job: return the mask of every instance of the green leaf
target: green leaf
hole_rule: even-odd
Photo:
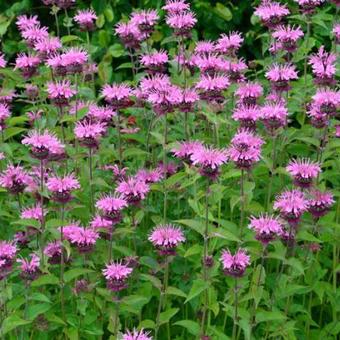
[[[33,287],[37,287],[47,285],[58,285],[59,283],[59,279],[55,276],[52,274],[48,274],[40,276],[37,280],[36,280],[32,282],[31,286]]]
[[[212,232],[211,235],[212,237],[216,237],[224,239],[231,241],[240,242],[240,239],[230,232],[222,228],[219,228],[215,230],[217,231]]]
[[[205,226],[203,222],[204,221],[200,221],[189,219],[183,219],[181,220],[177,220],[174,222],[185,225],[199,233],[199,234],[204,235],[204,232]]]
[[[220,17],[226,21],[230,21],[232,18],[232,14],[231,12],[227,7],[222,4],[218,2],[215,7],[214,10],[215,14],[216,14]]]
[[[93,270],[82,268],[74,268],[76,269],[72,269],[66,272],[65,271],[64,278],[65,282],[69,282],[77,277],[85,274],[92,273],[93,271]]]
[[[42,302],[51,303],[51,300],[45,295],[41,293],[35,292],[37,293],[32,293],[29,298],[31,300],[39,301]]]
[[[117,58],[118,58],[124,55],[125,53],[125,51],[122,45],[117,43],[116,43],[111,46],[110,47],[108,51],[111,55],[112,57]]]
[[[29,320],[33,320],[38,316],[47,312],[52,306],[52,304],[48,303],[43,303],[39,304],[28,306],[27,311],[27,317]]]
[[[188,302],[199,295],[209,287],[209,285],[207,282],[200,279],[198,279],[193,281],[193,284],[191,288],[187,298],[185,301],[186,304]]]
[[[31,321],[25,320],[16,315],[11,315],[4,320],[2,326],[2,335],[6,334],[11,331],[20,326],[26,325],[30,323],[31,323]]]
[[[5,128],[4,135],[4,139],[5,141],[12,137],[13,137],[27,130],[24,128],[15,127],[11,127],[6,129]]]
[[[277,311],[257,311],[256,314],[256,322],[258,323],[272,321],[278,321],[285,320],[286,318],[285,314],[281,312]]]
[[[165,324],[163,323],[168,323],[171,318],[179,311],[179,308],[171,308],[165,311],[160,314],[160,325]]]
[[[161,289],[162,285],[161,281],[156,277],[148,274],[142,274],[141,273],[140,278],[146,280],[144,281],[148,281],[151,282],[154,287],[158,289]]]
[[[122,308],[125,307],[127,307],[127,309],[134,312],[134,313],[138,313],[142,310],[143,306],[147,304],[150,300],[150,297],[148,297],[137,295],[129,295],[131,296],[127,296],[122,299]]]
[[[168,295],[174,295],[179,296],[181,297],[186,298],[187,296],[184,292],[179,289],[175,287],[169,286],[166,291],[165,294]]]
[[[155,322],[152,320],[146,319],[148,320],[145,320],[141,321],[138,328],[149,329],[154,329],[155,327]]]
[[[312,234],[305,230],[300,230],[297,235],[297,239],[300,240],[314,242],[321,243],[322,241],[317,238]]]
[[[177,325],[183,327],[187,329],[189,333],[195,336],[198,336],[200,332],[200,326],[197,322],[190,320],[182,320],[173,324],[173,325]]]
[[[82,39],[78,36],[74,35],[68,35],[61,37],[61,41],[63,44],[67,44],[67,43],[81,40]]]

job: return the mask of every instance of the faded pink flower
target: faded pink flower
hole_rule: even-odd
[[[69,100],[77,93],[77,91],[71,88],[71,84],[70,81],[66,80],[62,80],[62,81],[53,82],[49,82],[47,85],[48,98],[52,100],[55,105],[59,107],[67,106],[69,104]]]
[[[37,15],[29,16],[29,17],[26,15],[22,15],[17,17],[16,24],[19,30],[22,31],[26,30],[29,28],[40,25],[40,22]]]
[[[73,174],[69,174],[62,177],[57,176],[49,177],[47,181],[46,185],[49,191],[51,191],[52,195],[52,199],[56,201],[64,204],[71,200],[72,198],[71,193],[72,191],[80,188],[80,185],[78,181]]]
[[[252,216],[250,220],[249,228],[254,230],[256,234],[256,239],[260,241],[265,245],[276,238],[282,234],[283,228],[282,224],[279,219],[271,215],[266,214],[258,217]]]
[[[166,11],[167,11],[168,14],[179,14],[189,10],[190,9],[190,5],[184,0],[166,0],[166,5],[165,5],[161,8]]]
[[[240,32],[231,32],[228,34],[222,34],[215,44],[215,51],[219,53],[234,56],[235,54],[241,46],[244,40]]]
[[[159,50],[161,51],[152,52],[149,54],[142,55],[140,58],[140,62],[149,72],[154,73],[158,72],[162,73],[166,71],[166,63],[167,65],[169,59],[168,58],[167,52],[163,50]]]
[[[32,178],[29,175],[24,169],[24,168],[18,165],[16,166],[9,164],[6,169],[2,172],[0,174],[0,185],[5,188],[12,194],[17,194],[22,193],[27,186],[32,182]]]
[[[101,214],[107,219],[111,221],[116,224],[117,223],[121,220],[121,212],[124,208],[128,207],[128,202],[120,195],[114,194],[116,195],[105,195],[99,199],[96,203],[96,208],[100,210]]]
[[[44,26],[40,28],[40,24],[36,24],[38,25],[30,26],[28,27],[21,32],[22,37],[26,40],[29,47],[33,47],[36,43],[45,39],[48,38],[48,28]]]
[[[295,51],[297,47],[297,41],[304,36],[304,34],[300,27],[301,26],[295,27],[290,25],[286,26],[281,25],[277,27],[276,28],[272,34],[272,35],[276,40],[282,47],[282,49],[287,51],[291,53]]]
[[[278,64],[273,64],[265,74],[266,77],[271,83],[273,90],[280,92],[284,91],[288,91],[291,87],[290,88],[289,82],[292,80],[298,79],[298,76],[294,66],[290,64],[286,64],[282,65]]]
[[[60,241],[55,241],[48,243],[44,249],[44,255],[48,258],[48,262],[51,264],[59,264],[60,262],[61,256],[63,249],[62,245],[61,245]]]
[[[149,191],[150,189],[149,185],[142,181],[136,177],[130,177],[125,180],[122,180],[118,185],[116,189],[117,192],[122,195],[126,199],[128,203],[134,205],[138,205],[141,200],[145,199],[146,195]]]
[[[131,94],[132,96],[132,91],[131,87],[127,85],[122,83],[123,84],[111,84],[113,85],[105,84],[103,87],[101,93],[105,100],[105,101],[111,105],[113,110],[115,110],[130,107],[133,103],[133,102],[130,98]]]
[[[65,226],[58,229],[64,234],[64,235],[67,240],[73,245],[75,245],[80,253],[87,253],[92,251],[96,242],[99,237],[99,233],[95,229],[91,228],[86,228],[79,226],[75,224],[71,224],[73,225]]]
[[[107,288],[113,291],[119,291],[124,289],[128,287],[126,282],[133,270],[131,267],[129,267],[121,262],[114,262],[112,261],[111,263],[106,265],[105,269],[102,270],[103,274],[107,281]]]
[[[166,22],[174,31],[175,35],[180,36],[186,37],[190,36],[190,32],[192,28],[193,28],[197,21],[193,12],[187,11],[188,12],[174,13],[169,13],[166,17]]]
[[[107,129],[106,125],[104,123],[87,121],[83,121],[77,122],[74,129],[74,133],[76,137],[80,142],[80,144],[86,147],[91,148],[97,148],[100,140],[105,133]]]
[[[191,162],[191,155],[196,152],[198,151],[198,149],[204,148],[204,144],[199,141],[187,141],[179,143],[176,147],[171,150],[174,155],[174,156],[187,162],[190,164]]]
[[[74,17],[74,21],[78,23],[81,31],[91,31],[95,29],[95,21],[97,20],[97,16],[93,9],[86,9],[84,10],[78,10],[75,16]]]
[[[159,19],[159,17],[156,10],[150,9],[152,10],[143,10],[136,12],[131,13],[130,21],[132,24],[137,26],[140,31],[141,31],[145,38],[151,34],[153,30],[153,28],[156,24]]]
[[[32,281],[36,279],[40,273],[40,269],[39,268],[40,264],[40,260],[39,256],[35,254],[30,254],[31,259],[17,259],[17,263],[20,263],[21,275],[25,280]]]
[[[275,132],[278,128],[283,127],[287,124],[288,111],[284,104],[280,102],[267,102],[260,110],[260,118],[263,122],[264,124],[271,134]]]
[[[43,217],[43,212],[45,216],[46,214],[46,213],[38,203],[37,205],[23,209],[21,213],[21,219],[31,219],[39,221],[42,221]]]
[[[1,54],[0,52],[0,68],[5,68],[7,63],[5,59],[5,58],[4,54]]]
[[[259,83],[255,82],[248,82],[244,83],[239,83],[238,88],[235,92],[235,94],[243,104],[254,105],[257,103],[257,99],[261,97],[263,94],[263,88]]]
[[[225,75],[216,75],[212,76],[208,75],[202,75],[197,84],[196,83],[196,87],[200,92],[200,96],[203,100],[220,102],[224,102],[224,97],[222,91],[226,90],[229,86],[230,82],[229,78]]]
[[[57,52],[62,46],[60,39],[57,37],[45,37],[47,38],[39,39],[34,45],[34,49],[39,55],[42,59],[45,59],[52,54]]]
[[[38,65],[39,66],[40,62],[40,58],[36,55],[20,53],[16,58],[15,67],[14,69],[20,69],[24,78],[28,79],[29,78],[36,74],[37,70]]]
[[[332,193],[327,191],[323,192],[315,189],[315,190],[310,191],[307,196],[308,202],[308,211],[312,214],[315,219],[317,219],[325,215],[330,209],[335,202]]]
[[[6,277],[11,272],[13,263],[17,252],[17,249],[15,245],[11,242],[4,241],[0,241],[0,281]]]
[[[294,184],[302,188],[309,188],[312,184],[313,179],[317,178],[321,171],[320,165],[318,163],[312,162],[308,159],[301,159],[299,160],[294,160],[290,162],[286,168],[287,172],[294,178]]]
[[[251,130],[255,130],[256,128],[256,121],[259,119],[260,115],[260,109],[258,106],[254,105],[246,105],[242,104],[238,106],[237,106],[234,111],[232,115],[232,117],[235,121],[239,121],[242,128],[247,128]]]
[[[286,16],[290,14],[290,12],[286,4],[282,4],[278,2],[265,0],[265,1],[260,2],[262,3],[257,7],[255,12],[253,13],[260,18],[263,24],[269,28],[274,28],[281,23],[282,19]]]
[[[125,332],[122,336],[122,340],[152,340],[152,338],[153,337],[149,336],[150,332],[146,332],[142,329],[140,330],[133,330],[132,332],[128,331]]]
[[[250,258],[245,249],[239,248],[233,256],[229,250],[222,250],[222,252],[220,260],[222,264],[223,270],[225,275],[236,277],[241,277],[243,276],[246,269],[250,264]]]

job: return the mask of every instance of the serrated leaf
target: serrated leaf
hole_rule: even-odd
[[[177,220],[174,222],[187,226],[192,229],[199,233],[199,234],[204,235],[204,232],[205,226],[203,221],[194,220],[190,219],[183,219],[181,220]]]
[[[39,278],[32,282],[31,286],[33,287],[37,287],[47,285],[58,285],[59,283],[59,279],[55,276],[52,274],[47,274],[39,277]]]
[[[278,321],[285,320],[286,318],[285,314],[281,312],[277,311],[256,311],[256,322],[258,323],[272,321]]]
[[[31,321],[27,320],[25,320],[16,315],[11,315],[4,320],[2,324],[2,335],[4,335],[11,331],[20,326],[26,325],[31,323]]]
[[[177,325],[183,327],[187,329],[189,333],[195,336],[198,336],[200,332],[200,326],[197,322],[190,320],[182,320],[173,324],[173,325]]]
[[[189,302],[189,301],[198,296],[209,287],[209,284],[207,282],[200,279],[198,279],[193,281],[193,284],[190,290],[187,298],[185,301],[185,303]]]
[[[166,291],[165,294],[168,295],[172,295],[179,296],[185,298],[187,297],[186,293],[185,293],[179,289],[175,287],[169,286]]]
[[[160,314],[160,325],[165,324],[163,323],[168,323],[171,318],[179,311],[179,308],[171,308],[165,311]]]
[[[94,272],[93,271],[93,270],[88,269],[84,268],[74,268],[76,269],[72,269],[64,273],[64,278],[65,282],[69,282],[79,276]]]

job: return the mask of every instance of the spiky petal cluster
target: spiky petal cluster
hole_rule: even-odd
[[[227,162],[228,157],[227,156],[226,150],[222,149],[215,149],[211,147],[203,146],[202,147],[198,147],[194,149],[193,153],[191,154],[190,159],[193,165],[198,165],[200,170],[200,174],[214,180],[217,178],[220,172],[220,167]]]
[[[278,101],[276,102],[268,102],[261,108],[260,113],[260,118],[264,124],[271,134],[273,134],[278,128],[283,127],[287,124],[288,111],[286,107],[285,108],[284,103]]]
[[[77,122],[74,131],[76,137],[80,142],[80,144],[86,147],[91,148],[97,148],[99,144],[99,142],[101,138],[105,133],[107,128],[105,124],[100,122],[93,122],[84,120],[84,121]]]
[[[272,34],[273,38],[275,38],[277,42],[276,44],[276,48],[279,49],[285,50],[290,53],[294,52],[296,50],[297,46],[297,41],[304,36],[304,34],[300,27],[301,26],[296,27],[288,25],[287,26],[279,25]]]
[[[230,83],[229,78],[225,75],[216,75],[212,76],[208,75],[202,75],[196,85],[196,89],[200,90],[200,98],[209,101],[220,102],[224,102],[224,97],[221,92],[225,90],[229,87]]]
[[[312,214],[315,219],[317,219],[325,215],[330,209],[335,202],[332,193],[327,191],[323,192],[315,189],[309,192],[307,197],[308,199],[308,211]]]
[[[132,268],[126,265],[121,262],[117,261],[118,262],[112,262],[106,265],[105,269],[102,270],[103,274],[107,281],[107,288],[113,291],[119,291],[124,289],[128,287],[126,282],[133,270]]]
[[[299,160],[292,160],[286,168],[287,172],[294,178],[294,184],[302,188],[309,188],[312,184],[313,179],[317,178],[317,177],[321,171],[320,164],[313,162],[308,159],[301,159]]]
[[[335,23],[334,27],[333,28],[332,33],[335,39],[335,43],[338,44],[340,43],[340,25],[339,23]]]
[[[100,210],[101,214],[107,219],[113,222],[114,223],[118,223],[121,219],[121,212],[124,208],[128,206],[128,204],[126,200],[120,195],[105,195],[96,202],[96,208]]]
[[[102,94],[105,100],[111,105],[114,110],[119,109],[125,108],[131,106],[133,102],[131,101],[130,97],[132,94],[132,90],[128,85],[124,84],[113,84],[111,85],[107,84],[103,86],[102,90]]]
[[[49,177],[46,183],[46,185],[49,191],[51,191],[53,200],[57,202],[64,203],[62,204],[66,203],[72,199],[71,193],[72,191],[80,188],[80,185],[78,181],[73,174],[69,174],[62,177],[57,176]]]
[[[43,219],[43,214],[45,214],[45,213],[39,203],[37,205],[23,209],[21,213],[21,218],[24,219],[31,219],[35,220],[40,221]]]
[[[261,97],[263,94],[263,88],[259,83],[255,82],[244,82],[246,83],[241,83],[238,85],[238,89],[235,91],[235,95],[239,98],[240,102],[247,105],[254,105],[257,103],[257,99]]]
[[[40,260],[39,256],[35,254],[30,254],[31,259],[26,259],[20,258],[22,259],[17,259],[17,262],[20,263],[21,276],[26,280],[28,281],[32,281],[36,279],[40,272],[39,265],[40,267]]]
[[[193,28],[197,21],[197,20],[194,13],[190,11],[186,11],[188,12],[175,13],[171,13],[166,16],[166,22],[174,31],[175,35],[180,36],[186,37],[190,36],[190,32],[192,28]]]
[[[239,277],[243,276],[246,269],[250,264],[250,258],[245,249],[239,248],[233,256],[229,250],[223,250],[221,256],[220,260],[222,264],[223,270],[225,274],[226,275],[235,277]]]
[[[301,10],[304,14],[309,14],[309,15],[313,13],[317,7],[321,5],[326,0],[293,0],[298,3]]]
[[[19,30],[22,31],[23,31],[31,27],[33,27],[40,24],[39,20],[37,15],[29,16],[29,17],[26,15],[21,15],[17,17],[16,24]]]
[[[282,4],[278,2],[272,1],[262,1],[260,5],[256,8],[256,10],[254,14],[260,18],[263,24],[269,28],[274,28],[281,23],[282,19],[290,13],[289,9],[287,8],[286,4]]]
[[[63,227],[62,231],[60,227],[60,230],[64,235],[67,240],[73,245],[75,245],[80,253],[87,253],[93,250],[94,245],[99,237],[99,233],[95,229],[91,228],[85,228],[74,224],[67,226]]]
[[[251,130],[255,130],[256,128],[256,121],[259,119],[260,115],[260,110],[258,106],[254,105],[248,105],[242,104],[238,106],[237,106],[234,111],[232,115],[232,117],[235,121],[239,121],[242,128],[247,128]]]
[[[48,262],[51,264],[56,264],[60,263],[61,256],[63,249],[62,244],[59,242],[61,241],[55,241],[48,243],[44,249],[44,255],[48,258]]]
[[[147,332],[145,332],[142,328],[140,331],[136,330],[131,331],[133,332],[127,331],[122,335],[122,340],[152,340],[152,337],[148,335],[151,333]]]
[[[0,241],[0,281],[6,277],[10,272],[11,271],[15,256],[16,256],[17,250],[16,246],[11,242],[4,241]]]
[[[66,80],[62,80],[62,81],[53,82],[49,82],[47,85],[48,98],[52,100],[55,105],[59,107],[67,106],[69,102],[69,101],[77,92],[77,91],[71,88],[71,84],[70,81]]]
[[[166,0],[166,4],[161,8],[166,11],[167,11],[168,14],[178,14],[189,10],[190,9],[190,5],[184,0]]]
[[[9,105],[5,103],[0,103],[0,130],[3,130],[6,126],[6,119],[8,119],[11,115],[11,111]]]
[[[228,34],[222,34],[215,44],[215,51],[219,53],[224,54],[231,56],[234,56],[235,54],[241,46],[244,40],[240,32],[231,32]]]
[[[121,181],[118,185],[116,189],[117,192],[122,195],[126,199],[128,203],[134,205],[138,205],[146,196],[150,189],[148,184],[147,184],[136,177],[130,177],[125,180]]]
[[[274,203],[274,209],[279,211],[280,214],[283,219],[287,220],[288,223],[294,226],[297,225],[302,215],[308,208],[308,202],[304,195],[302,191],[294,189],[295,190],[285,191],[279,195],[276,199]]]
[[[39,57],[35,55],[31,54],[20,53],[17,57],[15,63],[15,68],[13,69],[20,69],[24,78],[28,79],[29,78],[36,74],[37,68],[39,65],[41,61]]]
[[[143,65],[149,72],[153,73],[158,72],[162,73],[166,71],[166,65],[168,62],[168,56],[166,51],[161,50],[161,51],[152,52],[152,53],[141,56],[140,61],[141,65]]]
[[[252,216],[250,220],[249,228],[254,230],[256,234],[256,239],[260,241],[264,244],[267,244],[278,236],[280,236],[283,230],[282,227],[282,223],[275,217],[271,215],[262,215],[257,217]]]
[[[289,83],[290,81],[298,78],[298,76],[294,66],[290,64],[286,64],[282,65],[278,64],[273,64],[265,74],[266,78],[270,81],[273,89],[278,92],[287,91],[290,89]]]
[[[95,26],[95,21],[97,20],[97,16],[95,12],[91,9],[87,9],[83,10],[78,10],[75,16],[74,17],[74,21],[78,23],[81,30],[84,31],[90,31],[94,30]]]
[[[231,140],[231,144],[227,150],[227,155],[229,159],[233,161],[238,168],[246,170],[251,168],[255,162],[259,161],[261,157],[261,147],[264,142],[263,140],[248,129],[240,129]]]
[[[202,142],[198,141],[187,141],[179,143],[178,144],[173,150],[172,148],[172,154],[173,152],[174,156],[185,161],[189,163],[191,163],[191,155],[196,152],[197,153],[199,148],[200,149],[205,147],[204,146]]]
[[[19,166],[15,166],[11,164],[9,164],[5,170],[0,174],[0,185],[8,190],[10,193],[15,194],[22,193],[27,186],[31,184],[33,180],[29,174],[25,171],[23,167]]]
[[[148,238],[159,251],[161,255],[175,255],[175,248],[181,243],[185,241],[184,235],[181,229],[171,224],[167,224],[165,225],[160,225],[156,226],[149,236]]]
[[[335,116],[340,106],[340,92],[336,90],[332,90],[328,88],[320,88],[312,98],[312,101],[311,108],[318,111],[322,114],[329,116]]]

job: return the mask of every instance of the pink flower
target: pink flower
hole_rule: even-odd
[[[15,256],[16,256],[17,250],[16,246],[11,242],[4,241],[0,241],[0,281],[6,277],[10,272],[11,271]]]
[[[240,104],[242,105],[236,107],[232,115],[232,118],[237,121],[239,121],[242,128],[247,128],[251,130],[255,130],[256,128],[256,121],[259,119],[260,115],[260,108],[254,105],[248,105]]]
[[[31,259],[30,260],[26,259],[17,259],[17,262],[21,264],[20,268],[22,272],[21,274],[23,278],[29,281],[32,281],[36,279],[40,272],[39,268],[40,264],[40,258],[36,254],[32,254],[30,255]]]
[[[13,194],[17,194],[22,193],[27,186],[32,182],[32,179],[24,169],[20,166],[15,166],[10,164],[7,167],[0,175],[0,185],[5,188],[11,193]]]
[[[194,148],[194,150],[190,157],[190,159],[193,165],[198,165],[200,168],[200,172],[202,176],[205,176],[215,181],[220,172],[219,167],[227,162],[227,155],[226,150],[212,149],[214,148],[208,147],[203,146],[201,147]]]
[[[62,56],[62,63],[64,67],[66,67],[67,72],[70,74],[81,73],[83,70],[83,65],[87,64],[88,58],[88,53],[84,50],[81,48],[76,47],[72,47],[64,52]]]
[[[303,159],[299,160],[294,160],[290,162],[286,168],[287,172],[294,178],[294,184],[302,188],[307,188],[311,186],[313,179],[317,178],[317,177],[321,171],[320,165],[318,163],[314,163],[307,159]]]
[[[15,90],[6,89],[2,88],[0,88],[0,103],[3,104],[11,104],[13,100],[16,96]]]
[[[47,38],[39,39],[34,45],[34,50],[37,51],[42,59],[45,59],[52,54],[62,47],[61,40],[57,37],[45,37]]]
[[[167,15],[166,20],[167,25],[169,25],[175,31],[175,35],[182,36],[186,37],[186,36],[190,35],[190,31],[194,26],[196,24],[197,20],[194,13],[187,11],[188,12],[175,13],[171,13]]]
[[[55,241],[48,243],[44,249],[44,255],[48,258],[48,262],[51,264],[56,264],[60,263],[61,256],[63,249],[62,245],[61,245],[60,241]]]
[[[243,104],[254,105],[256,104],[258,98],[262,96],[263,94],[263,90],[262,86],[258,83],[247,82],[245,83],[241,83],[238,85],[238,89],[235,91],[235,95],[240,99]]]
[[[340,92],[335,90],[333,90],[326,88],[322,88],[317,90],[316,94],[312,97],[313,103],[312,101],[312,106],[319,110],[320,112],[330,116],[335,116],[340,106]]]
[[[210,41],[201,41],[197,42],[194,50],[195,54],[200,55],[209,54],[214,52],[215,50],[215,43]]]
[[[156,10],[141,10],[143,11],[133,12],[131,15],[130,23],[131,22],[134,26],[135,24],[145,37],[152,33],[153,28],[156,24],[159,19],[159,17]]]
[[[23,209],[21,213],[21,219],[31,219],[39,221],[42,221],[43,217],[43,210],[40,204],[35,205],[35,206]],[[44,216],[46,213],[47,212],[44,212]]]
[[[315,82],[317,85],[321,85],[325,86],[330,85],[334,85],[335,81],[334,77],[336,72],[336,55],[332,53],[329,53],[324,50],[324,46],[321,46],[318,53],[312,55],[309,60],[309,63],[312,67],[312,71],[315,78]]]
[[[117,115],[117,112],[111,109],[110,107],[106,106],[103,107],[92,104],[93,105],[89,105],[89,111],[88,109],[87,117],[88,117],[97,121],[105,123],[109,123],[112,119],[114,117]]]
[[[165,89],[172,84],[168,75],[160,74],[154,74],[156,75],[149,76],[142,78],[141,82],[140,83],[140,88],[143,94],[147,95],[151,93],[153,91],[159,89]]]
[[[4,103],[0,103],[0,130],[3,130],[6,126],[5,121],[11,116],[11,112],[9,107],[8,104]]]
[[[33,47],[36,43],[47,38],[48,38],[48,28],[44,26],[45,27],[40,27],[40,24],[36,25],[27,27],[26,29],[21,32],[22,37],[26,40],[29,46],[29,47]]]
[[[190,5],[184,0],[166,0],[166,5],[161,8],[169,13],[167,14],[179,14],[189,10],[190,9]]]
[[[235,254],[233,256],[229,250],[223,250],[221,256],[220,260],[222,263],[223,270],[226,276],[227,275],[232,276],[237,278],[243,276],[246,269],[250,264],[250,258],[245,249],[239,248]]]
[[[40,64],[40,59],[38,56],[21,53],[16,59],[16,64],[14,69],[20,69],[22,72],[23,77],[27,79],[31,77],[36,73],[38,65]]]
[[[225,64],[223,66],[223,70],[232,82],[235,83],[244,81],[245,79],[243,72],[247,70],[247,66],[243,59],[239,59],[238,61],[237,58],[234,62],[234,60],[226,60]]]
[[[106,195],[99,199],[96,203],[96,208],[99,209],[105,218],[115,223],[115,224],[119,222],[121,219],[121,211],[128,206],[128,202],[120,195],[114,194],[116,195]]]
[[[301,8],[303,13],[308,14],[310,14],[314,12],[315,8],[321,5],[325,0],[293,0],[298,3]]]
[[[144,36],[136,24],[132,22],[127,22],[129,23],[118,23],[115,28],[115,32],[119,37],[127,48],[138,48],[140,44],[144,37]]]
[[[143,55],[140,58],[140,62],[146,69],[152,73],[155,72],[161,72],[161,73],[166,71],[166,65],[168,62],[168,56],[166,51],[160,50],[162,51],[159,51],[153,52],[149,54]]]
[[[64,235],[67,240],[73,245],[75,245],[80,253],[87,253],[93,250],[94,245],[99,237],[99,233],[95,229],[91,228],[86,228],[73,224],[71,225],[67,226],[59,228],[59,229]]]
[[[215,51],[219,52],[220,53],[233,56],[237,52],[244,40],[239,32],[232,32],[227,35],[228,34],[222,34],[215,44]]]
[[[288,221],[289,224],[296,226],[298,223],[302,214],[308,209],[308,202],[303,193],[299,190],[295,189],[290,191],[286,191],[280,194],[276,199],[274,203],[274,209],[279,211],[282,218]]]
[[[84,10],[78,10],[76,15],[74,17],[74,21],[78,23],[82,31],[90,31],[94,30],[95,26],[95,21],[97,20],[97,16],[95,12],[91,9],[86,9]]]
[[[5,68],[7,63],[5,59],[5,58],[4,54],[1,54],[0,52],[0,68]]]
[[[179,158],[186,162],[191,163],[191,155],[196,152],[197,153],[199,149],[203,149],[204,147],[203,143],[199,141],[186,141],[184,142],[178,143],[178,144],[175,148],[171,150],[175,157]]]
[[[202,75],[197,84],[195,88],[201,91],[200,96],[203,100],[221,102],[225,101],[222,92],[228,88],[230,84],[229,78],[225,75],[216,75],[212,76],[208,75]]]
[[[260,118],[263,122],[267,129],[269,129],[270,133],[274,133],[275,130],[281,127],[284,127],[287,123],[288,110],[286,108],[282,103],[278,102],[274,103],[266,103],[260,110]]]
[[[111,220],[106,218],[99,215],[95,215],[97,216],[94,216],[90,223],[90,227],[96,230],[104,229],[106,233],[105,232],[104,237],[110,236],[112,234],[113,230],[114,222]],[[103,236],[102,232],[101,235]]]
[[[145,199],[146,195],[149,191],[150,190],[149,185],[148,185],[143,181],[142,181],[136,177],[130,177],[125,180],[122,180],[118,185],[116,189],[117,192],[123,195],[123,196],[127,201],[130,204],[134,205],[138,205],[141,200]]]
[[[295,27],[290,25],[286,26],[280,25],[275,30],[272,34],[272,35],[282,47],[282,49],[283,49],[291,53],[295,51],[297,47],[297,41],[304,36],[304,34],[300,27],[301,26]]]
[[[195,65],[199,68],[201,73],[203,74],[207,74],[213,76],[217,73],[223,71],[227,68],[226,64],[227,64],[226,60],[222,57],[217,55],[218,54],[203,54],[195,57],[194,61]]]
[[[119,291],[124,289],[128,287],[127,286],[126,282],[133,270],[131,267],[129,267],[121,262],[112,262],[109,264],[107,264],[105,269],[102,270],[103,274],[107,281],[107,288],[113,291]]]
[[[26,84],[25,87],[25,94],[27,97],[29,99],[33,101],[37,98],[39,94],[39,90],[38,86],[37,86],[33,84]],[[38,110],[35,112],[42,112],[42,110]]]
[[[127,331],[122,336],[122,340],[152,340],[152,338],[153,337],[149,336],[149,332],[145,332],[142,328],[140,331],[136,330],[131,331],[133,332]]]
[[[259,161],[261,157],[261,146],[265,143],[262,139],[249,130],[245,129],[240,129],[234,137],[232,138],[230,147],[227,150],[227,157],[235,163],[238,168],[246,170],[251,168],[255,162]]]
[[[307,114],[311,121],[311,124],[316,128],[320,129],[326,127],[329,123],[329,117],[328,113],[325,112],[320,110],[320,107],[316,105],[312,105],[309,107],[309,111],[308,109]]]
[[[37,15],[27,17],[29,16],[26,15],[22,15],[17,17],[16,24],[19,30],[22,31],[26,30],[29,28],[40,25],[40,23]]]
[[[307,199],[308,197],[308,211],[312,214],[315,219],[317,219],[325,215],[330,209],[335,202],[332,193],[328,191],[324,192],[317,190],[313,190],[308,193]]]
[[[75,126],[74,131],[76,137],[80,142],[80,144],[86,147],[91,148],[96,148],[98,147],[100,138],[105,134],[106,130],[107,129],[105,124],[100,122],[82,121],[78,122],[77,122]]]
[[[276,217],[266,214],[267,215],[262,215],[256,218],[257,217],[251,216],[249,228],[254,230],[256,233],[256,239],[260,241],[264,244],[268,244],[270,241],[274,240],[276,236],[280,236],[283,230],[282,223]]]
[[[297,72],[295,70],[295,66],[288,64],[283,65],[277,64],[273,64],[265,74],[266,78],[270,81],[273,89],[278,92],[287,91],[290,89],[289,82],[290,81],[298,78]]]
[[[283,18],[289,14],[290,12],[286,4],[281,4],[278,2],[267,0],[269,1],[265,0],[257,7],[255,12],[254,14],[260,18],[263,24],[267,26],[269,28],[274,28],[278,25],[279,25]]]
[[[80,185],[78,181],[73,174],[68,174],[70,175],[65,175],[64,177],[60,177],[56,176],[48,178],[46,185],[48,189],[48,190],[52,192],[52,198],[57,202],[63,203],[64,204],[71,200],[72,198],[71,193],[72,191],[80,188]]]
[[[77,92],[78,91],[72,89],[70,81],[66,80],[62,80],[62,81],[53,82],[49,82],[47,85],[48,98],[52,100],[56,106],[60,107],[67,106],[69,102],[69,101]]]
[[[340,138],[340,125],[336,125],[335,127],[336,131],[335,132],[335,136],[336,138]]]
[[[332,32],[334,36],[336,44],[339,44],[340,42],[340,24],[336,23],[335,22]]]
[[[151,233],[148,238],[159,251],[161,255],[175,255],[175,248],[181,243],[185,241],[185,238],[181,229],[175,226],[170,224],[164,225],[159,225],[153,229]]]
[[[101,93],[105,100],[107,102],[112,106],[113,110],[115,110],[125,108],[131,106],[133,103],[130,97],[132,94],[132,88],[125,84],[116,84],[108,85],[110,84],[105,84],[102,89]]]
[[[22,140],[22,144],[27,145],[31,147],[31,152],[32,156],[40,160],[46,159],[56,154],[60,154],[64,152],[64,146],[55,135],[46,130],[41,132],[37,131],[30,131],[26,137]]]
[[[189,112],[193,111],[194,105],[195,103],[199,101],[199,96],[196,91],[195,89],[185,88],[187,89],[183,89],[181,99],[181,101],[179,105],[179,109],[183,112]]]
[[[154,183],[158,182],[163,179],[164,176],[163,175],[161,171],[162,170],[155,168],[157,169],[151,170],[141,169],[136,173],[135,177],[140,180],[148,184],[149,183]]]

